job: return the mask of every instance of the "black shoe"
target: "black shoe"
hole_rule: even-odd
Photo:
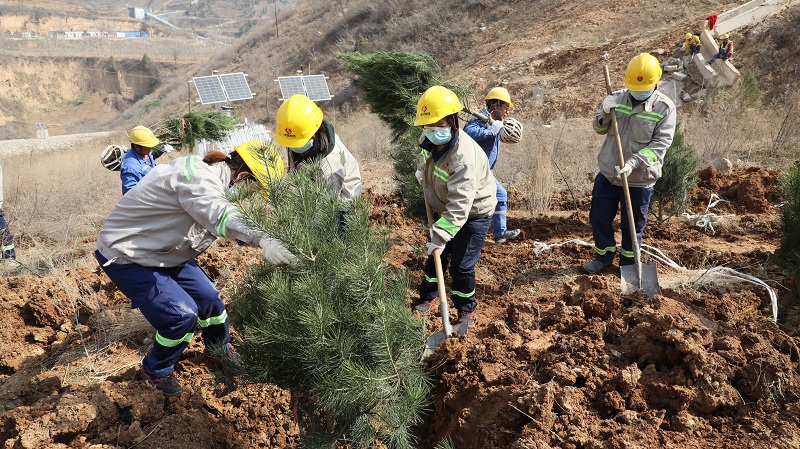
[[[460,324],[466,322],[469,327],[475,324],[475,311],[470,312],[459,310],[458,313],[458,318],[454,324]]]
[[[156,389],[161,391],[164,396],[173,396],[180,395],[182,391],[181,385],[172,373],[164,377],[159,378],[152,376],[142,367],[141,370],[141,375],[144,380],[155,387]]]
[[[499,237],[495,237],[494,241],[499,244],[511,240],[515,239],[520,236],[521,230],[519,229],[509,230],[505,231],[503,235]]]
[[[420,300],[415,306],[414,304],[413,310],[417,312],[422,315],[429,313],[431,309],[436,303],[438,301],[438,297],[435,297],[429,300]]]

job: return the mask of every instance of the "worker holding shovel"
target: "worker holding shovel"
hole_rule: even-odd
[[[479,145],[459,127],[457,114],[463,107],[455,93],[442,86],[434,86],[425,91],[418,102],[414,125],[424,127],[420,141],[421,151],[417,158],[417,176],[422,185],[425,202],[436,216],[431,218],[430,241],[427,245],[428,258],[425,268],[425,277],[419,289],[420,298],[413,308],[420,313],[426,315],[439,297],[435,259],[441,252],[442,266],[445,271],[450,266],[452,297],[453,302],[458,311],[458,319],[455,324],[474,324],[476,304],[475,297],[475,265],[479,261],[497,201],[495,179],[490,169],[488,158]]]
[[[584,266],[586,273],[595,273],[612,263],[617,248],[612,224],[621,203],[622,242],[620,252],[620,267],[635,264],[635,257],[623,186],[623,176],[627,179],[637,245],[641,244],[642,233],[647,221],[649,205],[655,183],[661,176],[665,153],[672,142],[676,124],[676,107],[668,97],[656,89],[663,71],[657,58],[647,53],[641,53],[633,58],[628,65],[625,75],[625,89],[611,93],[603,101],[593,120],[594,129],[599,134],[606,135],[598,157],[600,173],[596,177],[592,193],[590,220],[593,230],[595,258]],[[618,161],[616,136],[612,130],[612,114],[616,115],[624,164]]]

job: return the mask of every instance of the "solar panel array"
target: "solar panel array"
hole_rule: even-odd
[[[246,80],[244,73],[239,72],[227,74],[198,77],[193,77],[192,82],[194,83],[202,104],[210,104],[250,99],[254,96],[253,95]]]
[[[320,101],[329,100],[332,98],[324,75],[309,75],[307,76],[295,76],[279,77],[278,81],[283,99],[287,99],[293,95],[298,94],[302,94],[307,96],[313,101]]]

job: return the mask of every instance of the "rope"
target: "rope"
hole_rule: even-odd
[[[746,282],[761,286],[767,290],[771,303],[772,318],[776,323],[778,313],[777,296],[774,290],[764,281],[754,276],[742,273],[727,267],[721,266],[713,267],[709,269],[697,269],[691,270],[680,265],[672,260],[659,249],[646,244],[641,244],[641,252],[648,255],[678,271],[696,275],[698,280],[704,277],[711,278],[717,277]],[[576,244],[580,246],[592,246],[594,245],[579,239],[573,239],[560,243],[548,244],[543,242],[535,241],[533,251],[537,258],[545,251],[549,249],[571,244]]]
[[[696,226],[707,229],[714,233],[715,231],[713,224],[721,220],[722,218],[734,216],[736,214],[716,215],[718,214],[709,213],[709,209],[716,206],[720,201],[728,201],[721,198],[713,192],[710,197],[709,202],[703,214],[693,215],[688,212],[684,212],[681,217],[690,221]]]

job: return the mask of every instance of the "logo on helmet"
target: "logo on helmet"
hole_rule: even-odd
[[[288,127],[284,129],[284,135],[287,137],[295,137],[297,136],[293,134],[292,130]]]
[[[423,105],[421,109],[420,115],[422,116],[426,115],[430,115],[430,113],[428,111],[428,110],[427,106]]]
[[[641,82],[643,81],[643,77],[642,76],[638,76],[637,79],[637,81]]]

